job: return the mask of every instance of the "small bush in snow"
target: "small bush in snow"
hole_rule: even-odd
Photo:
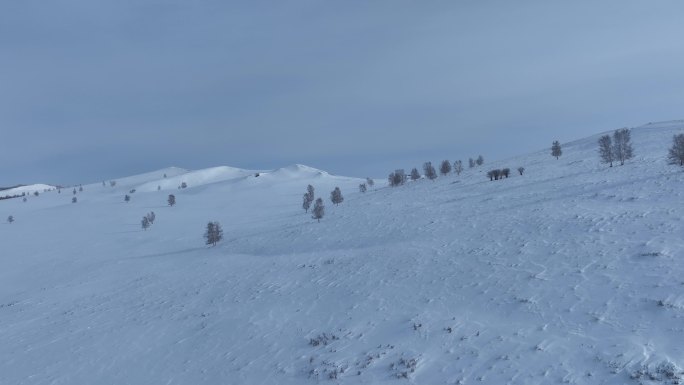
[[[523,167],[518,167],[517,170],[521,176],[522,176],[525,170],[525,168]]]
[[[556,157],[557,160],[562,154],[562,151],[561,146],[559,141],[554,141],[552,144],[551,151],[551,155],[555,157]]]
[[[366,183],[368,186],[368,187],[372,188],[374,185],[374,180],[371,178],[367,177],[366,179]]]
[[[613,153],[613,149],[611,137],[608,135],[604,135],[599,138],[598,142],[599,146],[599,153],[602,163],[609,163],[611,168],[613,165],[614,158]]]
[[[325,211],[324,204],[322,198],[317,198],[314,204],[314,206],[312,212],[312,218],[317,220],[319,223],[321,218],[323,218]]]
[[[77,197],[72,197],[72,203],[77,203]]]
[[[471,158],[469,158],[469,168],[474,168],[475,166],[475,161]]]
[[[389,185],[393,187],[399,186],[404,184],[406,180],[406,176],[404,170],[402,169],[398,169],[393,172],[389,174],[388,179]]]
[[[672,146],[669,150],[668,155],[668,159],[670,164],[679,164],[680,166],[684,166],[684,134],[678,134],[673,136],[673,142]]]
[[[114,180],[110,181],[109,183],[111,187],[115,187],[117,182]]]
[[[215,246],[218,242],[222,240],[223,236],[223,231],[219,222],[208,222],[204,236],[207,245]]]
[[[440,171],[442,175],[448,175],[451,171],[452,168],[449,160],[443,160],[440,166]]]
[[[307,187],[307,191],[308,192],[304,193],[302,206],[306,213],[314,200],[314,188],[312,185],[308,185]]]
[[[176,204],[176,200],[175,195],[171,194],[168,197],[167,202],[169,206],[174,206]]]
[[[625,161],[633,157],[633,149],[631,143],[631,132],[628,128],[624,128],[615,131],[613,135],[613,155],[616,161],[620,161],[623,166]]]
[[[126,202],[129,202],[131,198],[130,197],[127,193],[124,198],[125,203]]]
[[[147,216],[144,216],[141,221],[141,226],[145,231],[149,228],[151,224]]]
[[[424,174],[427,179],[433,180],[437,178],[437,174],[435,169],[432,165],[431,162],[425,162],[423,166],[423,168]]]
[[[180,186],[180,187],[184,189],[188,187],[187,186],[186,182],[182,182]]]
[[[410,177],[412,181],[413,181],[417,180],[421,178],[421,176],[416,167],[411,170]]]
[[[155,213],[153,211],[147,214],[146,213],[146,218],[147,218],[150,224],[154,224],[156,217]]]
[[[14,218],[11,214],[9,217],[8,215],[7,222],[11,224],[12,223],[14,222]]]
[[[344,199],[342,195],[341,191],[339,187],[335,187],[335,188],[331,193],[330,198],[333,204],[338,205],[343,202]]]
[[[359,185],[359,190],[361,193],[365,193],[367,190],[367,185],[364,183],[363,183]]]
[[[458,175],[463,171],[463,167],[462,162],[461,160],[458,160],[454,162],[453,168],[454,172]]]

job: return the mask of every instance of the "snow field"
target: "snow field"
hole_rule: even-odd
[[[665,155],[673,134],[684,132],[684,121],[636,127],[632,134],[636,157],[625,165],[610,168],[597,162],[596,136],[563,145],[563,156],[556,161],[547,150],[487,165],[432,181],[422,180],[391,189],[381,180],[364,195],[357,191],[364,179],[340,177],[299,165],[263,172],[224,168],[194,171],[170,169],[118,180],[116,186],[86,185],[73,205],[70,191],[44,193],[36,199],[0,201],[0,212],[15,215],[16,223],[3,225],[0,234],[0,384],[300,384],[304,383],[389,384],[406,382],[420,384],[627,384],[674,383],[684,366],[684,245],[682,168],[666,165]],[[319,224],[301,209],[301,198],[309,182],[326,202],[326,215]],[[221,221],[225,239],[214,248],[203,246],[202,233],[208,220]],[[490,183],[486,170],[509,166],[513,174],[507,179]],[[148,231],[141,231],[139,220],[151,210],[158,218]],[[346,200],[338,206],[331,205],[328,194],[339,185]],[[166,207],[166,196],[176,194],[177,206]],[[122,196],[135,187],[131,202],[125,203]],[[522,177],[515,170],[519,165],[527,169]],[[189,188],[177,190],[182,180]]]

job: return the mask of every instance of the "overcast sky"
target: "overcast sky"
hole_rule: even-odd
[[[84,183],[144,172],[173,165],[192,169],[223,165],[266,170],[298,162],[342,175],[383,177],[396,168],[419,167],[425,160],[464,159],[481,154],[487,159],[499,159],[548,147],[553,140],[568,141],[606,130],[656,121],[684,118],[684,1],[454,1],[384,1],[66,0],[0,1],[0,186],[38,182],[56,184]]]

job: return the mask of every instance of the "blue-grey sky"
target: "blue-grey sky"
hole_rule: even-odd
[[[447,1],[387,0],[383,1],[65,0],[0,1],[0,186],[21,183],[83,183],[143,172],[172,165],[194,169],[218,165],[267,169],[299,162],[347,176],[384,176],[396,168],[419,167],[425,160],[464,159],[481,154],[487,159],[498,159],[547,147],[553,140],[568,141],[604,130],[662,120],[684,118],[684,1],[485,1],[479,0]]]

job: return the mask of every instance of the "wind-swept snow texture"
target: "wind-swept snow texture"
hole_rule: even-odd
[[[117,181],[116,187],[89,184],[72,204],[72,194],[49,192],[33,199],[0,201],[0,215],[13,215],[17,221],[0,227],[0,384],[480,384],[675,384],[684,367],[684,169],[667,164],[666,153],[674,133],[684,133],[684,122],[671,122],[632,129],[635,158],[612,169],[599,162],[596,136],[563,145],[563,156],[555,161],[546,150],[431,180],[419,180],[394,189],[381,182],[364,194],[357,191],[361,179],[339,177],[300,165],[259,173],[229,168],[192,171],[169,169]],[[301,209],[301,199],[309,183],[326,202],[326,214],[319,224]],[[208,220],[222,223],[225,239],[215,247],[205,247],[202,236]],[[491,183],[485,174],[490,168],[525,166],[526,173]],[[346,200],[337,207],[329,203],[330,190],[340,186]],[[140,218],[153,210],[157,221],[145,232],[140,227]],[[176,195],[177,205],[169,208],[165,202],[169,192]],[[122,197],[135,188],[128,204]],[[184,180],[189,188],[176,189]]]

